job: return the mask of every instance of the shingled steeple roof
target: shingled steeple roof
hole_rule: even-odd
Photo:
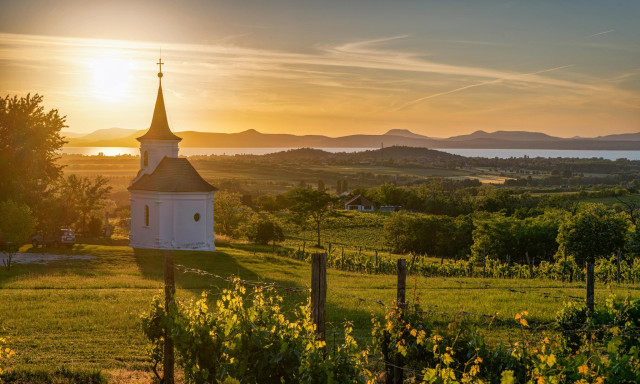
[[[159,86],[158,93],[151,125],[148,131],[142,136],[136,139],[139,141],[148,140],[176,140],[180,141],[183,139],[173,134],[170,130],[166,113],[161,82],[163,75],[161,71],[161,65],[163,64],[160,59],[158,63],[160,67],[160,72],[158,73],[159,81]]]
[[[141,190],[142,191],[165,192],[208,192],[217,191],[217,188],[205,181],[193,167],[187,159],[183,158],[174,158],[164,157],[153,172],[150,174],[144,174],[130,186],[127,188],[131,191]]]

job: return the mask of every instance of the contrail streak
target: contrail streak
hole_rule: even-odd
[[[605,34],[616,31],[613,29],[610,30],[608,30],[601,32],[588,36],[588,38],[589,38]]]
[[[573,66],[573,64],[567,65],[523,74],[518,74],[511,76],[505,77],[483,82],[473,84],[461,87],[451,90],[439,93],[434,94],[416,99],[406,103],[391,111],[400,111],[423,101],[437,97],[446,95],[468,89],[501,82],[507,80],[515,80],[522,77],[527,76],[535,75],[547,72],[555,71]]]

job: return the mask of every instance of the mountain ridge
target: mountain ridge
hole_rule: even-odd
[[[520,131],[502,131],[488,132],[479,130],[470,134],[454,136],[447,138],[435,138],[418,134],[405,129],[392,129],[382,134],[356,134],[337,137],[331,137],[320,135],[298,135],[282,133],[278,134],[262,133],[254,129],[249,129],[241,132],[231,133],[189,131],[174,132],[183,139],[180,146],[187,147],[235,148],[300,148],[304,147],[321,148],[374,148],[396,146],[435,148],[521,149],[640,150],[640,133],[608,135],[591,138],[561,138],[538,132]],[[140,130],[116,128],[98,130],[84,136],[67,138],[69,147],[136,147],[140,144],[136,139],[146,131]],[[110,139],[109,133],[114,133]]]

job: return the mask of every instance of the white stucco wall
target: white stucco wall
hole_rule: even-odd
[[[198,250],[215,251],[213,225],[214,192],[167,193],[144,191],[131,191],[131,220],[130,247],[137,248]],[[145,226],[145,205],[149,207],[149,226]],[[195,221],[194,216],[197,212],[200,216],[199,220]]]
[[[171,158],[177,158],[179,153],[178,140],[145,140],[141,143],[140,150],[140,169],[142,170],[142,174],[151,174],[158,164],[165,156]],[[146,151],[148,155],[148,165],[144,166],[144,154]]]

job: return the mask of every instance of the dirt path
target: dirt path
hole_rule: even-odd
[[[73,260],[83,260],[96,258],[96,256],[84,255],[72,255],[58,254],[36,253],[17,253],[13,255],[12,263],[19,264],[46,264],[50,262],[56,261]],[[2,259],[4,255],[0,255]]]

